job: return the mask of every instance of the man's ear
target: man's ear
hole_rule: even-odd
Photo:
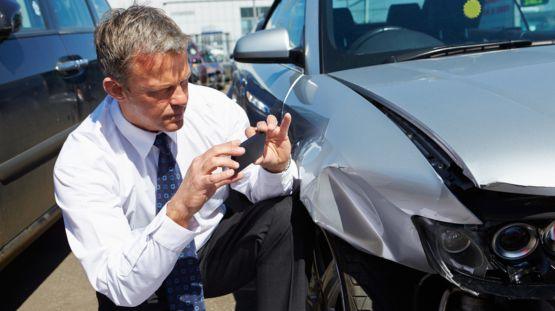
[[[126,98],[123,87],[116,81],[113,78],[109,77],[105,77],[103,81],[103,87],[106,92],[107,93],[112,97],[120,102],[125,101]]]

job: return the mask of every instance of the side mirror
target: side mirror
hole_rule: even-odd
[[[2,0],[0,3],[0,40],[4,40],[12,33],[17,32],[21,26],[22,18],[19,4],[12,0]]]
[[[292,63],[302,66],[304,61],[301,49],[291,49],[290,42],[287,30],[282,28],[263,30],[251,33],[239,39],[234,48],[233,57],[235,61],[249,63]]]

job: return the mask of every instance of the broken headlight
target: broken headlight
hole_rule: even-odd
[[[479,225],[458,225],[441,222],[416,216],[413,220],[418,230],[429,264],[439,273],[456,285],[470,292],[477,294],[491,294],[514,298],[555,299],[555,222],[549,223],[545,221],[502,223]]]

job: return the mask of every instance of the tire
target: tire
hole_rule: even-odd
[[[355,249],[347,243],[327,233],[324,239],[327,243],[318,243],[315,249],[309,300],[308,309],[318,311],[329,310],[342,311],[395,311],[399,310],[406,311],[419,309],[415,305],[415,295],[418,284],[425,274],[389,261],[367,254]],[[328,250],[322,249],[327,244]]]

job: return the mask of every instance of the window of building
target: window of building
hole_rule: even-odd
[[[241,16],[241,26],[242,36],[252,31],[257,24],[260,19],[263,19],[269,10],[269,7],[256,7],[256,16],[255,11],[252,7],[244,7],[240,8]]]

